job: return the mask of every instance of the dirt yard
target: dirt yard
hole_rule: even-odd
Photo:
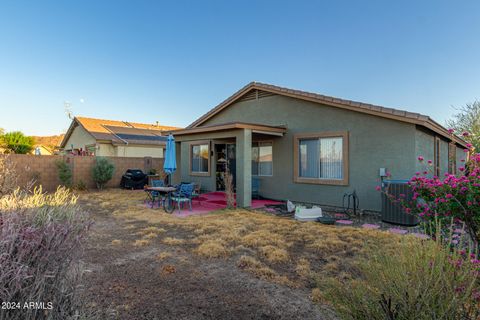
[[[392,248],[399,237],[385,232],[346,227],[325,226],[315,223],[301,223],[259,212],[243,210],[221,211],[202,216],[179,218],[165,213],[161,210],[146,208],[143,202],[145,196],[142,191],[109,190],[101,192],[81,193],[79,203],[92,214],[94,224],[83,259],[87,272],[85,278],[86,307],[99,312],[102,319],[336,319],[318,288],[318,283],[332,277],[353,277],[356,257],[368,254],[380,246],[384,249]]]

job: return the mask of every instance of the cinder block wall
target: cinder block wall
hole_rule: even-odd
[[[24,185],[33,178],[37,181],[36,185],[42,185],[43,189],[47,191],[54,191],[61,183],[56,165],[56,161],[66,161],[72,169],[74,185],[82,182],[89,188],[95,188],[96,186],[92,177],[92,169],[97,157],[59,156],[48,156],[18,155],[14,154],[12,155],[0,155],[2,157],[8,157],[15,165],[19,180],[19,185]],[[134,168],[140,169],[147,173],[150,169],[154,169],[158,172],[162,171],[164,158],[139,157],[137,158],[129,157],[105,157],[115,165],[115,172],[113,177],[107,185],[107,187],[118,187],[120,183],[121,177],[127,169]]]

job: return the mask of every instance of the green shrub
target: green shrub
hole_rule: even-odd
[[[26,154],[32,151],[35,143],[34,138],[29,136],[25,136],[22,132],[17,131],[6,133],[1,136],[1,143],[8,153]]]
[[[405,236],[400,242],[395,253],[378,251],[367,259],[360,261],[358,265],[358,275],[353,279],[343,280],[336,280],[326,283],[319,282],[325,293],[326,298],[331,302],[342,319],[370,320],[399,319],[420,320],[425,319],[477,319],[480,315],[479,260],[464,251],[453,251],[439,241],[416,239],[410,236]]]
[[[56,162],[56,166],[58,171],[58,175],[60,180],[64,186],[71,187],[72,183],[72,179],[73,175],[71,167],[64,161],[63,160],[59,160]]]
[[[115,168],[114,164],[109,161],[108,159],[100,157],[98,157],[94,166],[93,167],[92,172],[93,180],[94,180],[96,184],[98,189],[103,189],[107,182],[111,180],[113,176],[115,169]]]
[[[87,190],[87,187],[84,181],[82,180],[79,181],[79,182],[75,184],[74,188],[79,191],[83,191]]]

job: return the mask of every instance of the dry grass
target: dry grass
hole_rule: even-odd
[[[325,300],[324,296],[319,288],[314,288],[313,290],[312,288],[311,297],[312,301],[318,303],[327,303],[326,298]]]
[[[270,262],[274,263],[285,262],[289,261],[290,258],[288,252],[284,249],[276,247],[271,245],[266,245],[268,246],[260,247],[259,249],[260,253]]]
[[[209,240],[199,245],[197,249],[195,249],[195,252],[199,255],[209,258],[214,258],[225,257],[229,255],[230,251],[226,246],[226,242],[221,240],[217,241],[213,240]]]
[[[157,234],[157,235],[166,231],[164,228],[159,228],[154,226],[150,226],[150,227],[145,228],[139,231],[138,234],[142,235],[151,234]]]
[[[172,237],[167,237],[162,240],[162,241],[164,244],[171,245],[181,245],[185,243],[186,241],[184,239],[180,239]]]
[[[156,259],[159,260],[163,260],[168,258],[171,257],[171,253],[166,252],[162,252],[156,256]]]
[[[148,233],[142,236],[144,237],[141,238],[146,239],[152,239],[158,237],[158,234],[151,232],[152,233]]]
[[[150,240],[142,239],[138,239],[140,240],[137,240],[132,244],[137,247],[141,247],[146,246],[150,244]]]
[[[161,273],[164,275],[172,274],[176,272],[176,267],[173,265],[164,265],[162,268]]]
[[[310,263],[308,259],[302,258],[298,260],[295,270],[298,275],[305,278],[309,277],[311,273]]]
[[[350,277],[355,270],[355,265],[359,257],[367,256],[379,250],[394,253],[400,237],[383,231],[344,227],[327,226],[316,223],[295,221],[257,212],[240,209],[236,210],[224,210],[215,214],[179,218],[174,215],[164,213],[161,209],[149,209],[143,203],[144,193],[126,190],[111,189],[107,192],[103,191],[80,194],[80,199],[95,204],[91,207],[100,207],[109,212],[116,212],[113,216],[133,224],[137,221],[147,222],[150,226],[137,232],[139,239],[135,242],[136,246],[149,245],[151,240],[167,231],[178,230],[191,236],[182,238],[171,236],[161,239],[162,244],[170,246],[187,245],[181,249],[190,250],[199,256],[207,258],[223,258],[234,257],[238,262],[237,267],[264,280],[291,285],[305,285],[320,277],[329,278],[341,278]],[[169,254],[159,255],[158,260],[165,259]],[[297,283],[292,282],[296,279]]]
[[[268,280],[277,283],[287,285],[292,285],[292,282],[285,276],[280,275],[274,270],[270,268],[261,262],[252,257],[243,255],[240,258],[237,263],[237,266],[241,269],[251,273],[257,277],[261,279]]]
[[[116,239],[115,239],[111,241],[111,244],[114,245],[118,245],[122,244],[122,240]]]

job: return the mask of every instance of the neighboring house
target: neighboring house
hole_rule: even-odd
[[[54,154],[54,150],[51,147],[40,144],[36,144],[30,153],[30,154],[35,155],[52,155]]]
[[[179,168],[173,179],[177,181],[194,181],[202,184],[202,189],[213,191],[221,185],[217,180],[226,166],[221,164],[227,159],[236,182],[237,204],[243,208],[251,205],[252,176],[260,180],[259,195],[273,199],[289,200],[335,206],[342,206],[343,194],[357,191],[361,209],[380,211],[381,207],[381,195],[374,188],[381,183],[380,169],[384,168],[391,173],[393,179],[408,179],[422,168],[416,158],[421,155],[434,161],[433,170],[440,175],[448,171],[453,172],[464,156],[463,148],[466,142],[457,137],[451,136],[445,128],[428,117],[420,114],[372,105],[259,83],[252,82],[185,128],[173,132],[177,143],[177,164]]]
[[[165,126],[156,124],[145,124],[122,121],[107,120],[81,117],[75,117],[70,126],[61,143],[61,147],[65,153],[72,153],[78,155],[112,156],[125,157],[163,157],[163,150],[165,147],[166,138],[161,132],[178,129],[178,127]]]

